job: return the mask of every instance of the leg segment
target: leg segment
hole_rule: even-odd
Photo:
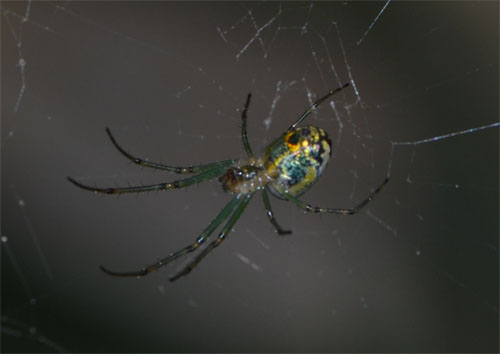
[[[246,102],[244,108],[242,112],[242,130],[241,135],[242,133],[242,139],[245,150],[246,151],[249,158],[253,158],[253,153],[251,149],[250,145],[248,141],[247,130],[247,112],[249,104],[250,104],[251,94],[248,94]]]
[[[195,259],[189,264],[181,272],[174,276],[169,279],[172,281],[174,281],[185,275],[189,274],[198,264],[205,256],[222,243],[226,239],[227,235],[231,230],[234,225],[240,217],[246,207],[252,196],[252,194],[246,194],[248,195],[241,196],[241,200],[238,205],[226,224],[221,231],[216,239],[209,244],[201,253],[197,255]]]
[[[227,167],[233,164],[236,160],[230,160],[220,161],[204,165],[193,166],[183,167],[177,167],[169,166],[153,162],[147,161],[143,159],[135,157],[130,154],[123,149],[117,142],[111,133],[109,128],[106,128],[106,131],[111,141],[118,151],[128,159],[134,163],[142,166],[157,169],[163,170],[180,174],[186,174],[197,173],[224,166]]]
[[[241,195],[237,195],[225,206],[217,216],[201,233],[194,243],[176,252],[172,253],[167,257],[157,262],[138,271],[126,272],[117,272],[111,271],[100,265],[100,269],[108,275],[126,277],[141,277],[146,275],[177,259],[182,256],[195,250],[208,239],[215,229],[232,213],[235,208],[241,201]]]
[[[330,208],[326,208],[314,207],[310,205],[303,202],[296,197],[290,194],[285,190],[283,188],[274,186],[283,197],[292,202],[301,208],[308,212],[317,213],[329,213],[345,215],[350,215],[354,214],[358,212],[376,196],[387,183],[389,180],[388,176],[381,185],[375,190],[363,201],[358,205],[353,208],[348,209]]]
[[[306,119],[309,114],[328,98],[348,86],[349,86],[349,83],[347,83],[342,86],[334,90],[329,91],[326,95],[319,99],[315,102],[298,118],[296,122],[289,127],[287,131],[290,131],[296,128],[302,121]]]
[[[281,235],[290,234],[293,232],[290,230],[284,230],[280,227],[275,218],[272,210],[267,191],[266,189],[263,189],[262,192],[263,199],[267,215],[269,219],[269,220],[275,228],[278,234]]]
[[[158,191],[182,188],[197,183],[213,179],[221,175],[225,172],[226,168],[225,166],[222,168],[216,168],[205,171],[198,174],[197,175],[173,182],[142,186],[135,186],[120,188],[110,188],[112,187],[105,188],[91,187],[78,182],[71,177],[67,177],[69,181],[78,187],[87,190],[97,193],[115,194],[131,193],[153,191]]]

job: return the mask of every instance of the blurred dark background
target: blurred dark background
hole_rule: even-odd
[[[498,2],[207,2],[1,2],[1,116],[1,244],[2,352],[498,352],[498,303],[499,165],[498,127],[482,128],[498,121]],[[178,176],[135,167],[115,150],[103,130],[110,127],[119,143],[131,153],[156,161],[180,166],[244,156],[240,135],[240,110],[249,91],[253,94],[248,125],[250,143],[259,154],[319,96],[349,81],[352,85],[312,114],[308,122],[328,130],[336,151],[322,179],[302,199],[316,206],[349,207],[364,199],[390,172],[391,182],[358,216],[308,215],[289,203],[271,199],[279,224],[294,231],[289,237],[278,237],[267,219],[258,193],[226,242],[205,259],[193,273],[173,284],[167,279],[186,259],[139,280],[108,277],[97,269],[101,263],[114,270],[135,270],[191,243],[230,198],[215,181],[181,190],[141,195],[100,196],[76,188],[65,180],[67,175],[90,185],[107,186],[169,182]]]

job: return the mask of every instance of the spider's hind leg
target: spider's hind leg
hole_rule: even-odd
[[[349,86],[349,83],[347,83],[342,86],[328,92],[327,94],[316,101],[297,119],[295,123],[290,126],[287,131],[288,132],[294,129],[304,120],[308,117],[310,113],[331,96],[337,93],[342,90],[348,86]]]
[[[266,189],[263,189],[262,192],[263,200],[268,218],[271,223],[274,227],[279,235],[285,235],[290,234],[293,232],[290,230],[283,230],[277,222],[274,216],[269,199],[268,194]]]
[[[352,208],[347,209],[337,208],[325,208],[312,206],[305,203],[296,197],[292,195],[286,191],[278,185],[274,186],[282,196],[296,205],[303,209],[307,212],[318,213],[330,213],[344,215],[351,215],[357,213],[373,199],[382,189],[389,181],[389,177],[385,177],[387,178],[364,200],[356,206]]]

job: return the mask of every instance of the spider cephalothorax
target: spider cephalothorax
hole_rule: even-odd
[[[87,186],[68,177],[69,181],[83,189],[99,193],[118,194],[182,188],[200,182],[219,178],[224,190],[234,195],[232,199],[200,234],[193,243],[157,262],[138,271],[128,272],[118,272],[110,271],[101,266],[102,271],[115,276],[144,276],[190,252],[197,250],[219,226],[223,221],[228,220],[217,237],[200,252],[181,272],[169,279],[175,280],[189,273],[206,255],[223,241],[243,212],[251,198],[256,192],[261,191],[265,208],[269,219],[279,234],[287,234],[291,232],[280,227],[273,215],[267,190],[280,199],[286,199],[306,211],[317,213],[330,213],[344,215],[356,213],[374,197],[388,181],[388,178],[362,202],[354,208],[347,209],[314,207],[301,201],[298,197],[309,189],[319,178],[325,169],[332,151],[332,146],[327,134],[323,129],[313,126],[299,127],[300,123],[318,106],[329,97],[349,85],[345,85],[330,92],[318,100],[297,119],[281,136],[268,146],[263,157],[255,158],[248,142],[246,126],[247,112],[251,97],[249,93],[242,114],[242,140],[248,159],[244,161],[232,159],[220,161],[204,165],[183,167],[174,167],[152,162],[135,157],[124,150],[116,141],[108,128],[106,130],[114,146],[127,158],[138,165],[180,174],[195,174],[194,176],[171,182],[145,186],[120,188],[100,188]]]
[[[265,187],[265,185],[271,181],[271,177],[267,174],[262,161],[257,162],[251,161],[252,162],[241,161],[242,166],[234,166],[229,168],[219,179],[222,185],[224,191],[234,194],[248,194],[253,193]]]

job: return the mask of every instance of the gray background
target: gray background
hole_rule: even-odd
[[[1,188],[2,246],[2,351],[141,352],[198,351],[265,352],[429,352],[498,351],[498,126],[453,136],[457,132],[498,122],[498,2],[391,2],[366,34],[386,2],[255,3],[94,2],[5,2],[1,2],[2,175]],[[114,149],[103,130],[108,125],[124,148],[143,158],[175,165],[186,165],[244,156],[240,136],[240,110],[249,91],[254,95],[249,112],[249,139],[255,151],[260,153],[317,97],[347,81],[354,85],[323,105],[308,121],[326,129],[334,140],[335,153],[322,179],[302,199],[317,206],[349,207],[360,201],[390,173],[391,183],[362,213],[351,217],[307,215],[291,204],[271,199],[279,222],[294,234],[278,238],[266,218],[260,195],[256,195],[226,242],[204,260],[192,274],[172,284],[167,279],[186,259],[140,280],[112,278],[97,270],[100,263],[116,270],[137,269],[190,243],[229,200],[216,181],[181,190],[135,196],[98,196],[70,185],[65,177],[100,186],[154,183],[173,180],[176,176],[133,166]]]

